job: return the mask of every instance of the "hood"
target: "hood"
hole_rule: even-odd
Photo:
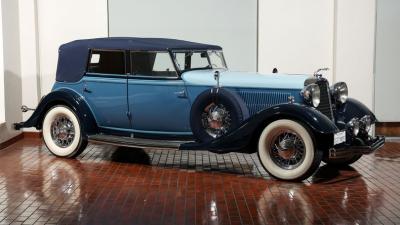
[[[286,89],[302,89],[304,86],[304,81],[311,76],[307,75],[303,75],[297,74],[293,75],[285,74],[264,74],[245,72],[220,71],[220,85],[223,87],[233,87],[256,88]],[[214,79],[214,74],[216,70],[195,70],[193,71],[189,71],[182,74],[182,78],[187,85],[200,86],[215,86],[216,82]]]

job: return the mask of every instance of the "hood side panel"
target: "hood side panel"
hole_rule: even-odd
[[[289,97],[293,95],[295,103],[299,103],[302,104],[303,102],[302,96],[300,94],[301,89],[276,89],[254,88],[237,88],[225,87],[229,90],[238,94],[242,98],[249,110],[251,116],[264,109],[280,104],[289,102]],[[191,105],[199,94],[216,86],[194,86],[190,85],[186,87],[187,89],[188,95]]]
[[[303,99],[300,93],[304,86],[304,81],[310,76],[306,75],[298,75],[276,74],[265,75],[256,73],[236,72],[227,71],[221,72],[220,79],[221,87],[232,91],[238,94],[246,104],[251,116],[264,109],[275,105],[289,102],[289,97],[293,95],[295,103],[303,104]],[[215,70],[202,70],[200,71],[190,71],[183,74],[182,77],[185,83],[191,104],[201,92],[216,86],[216,82],[214,79],[214,74]]]
[[[263,74],[243,72],[221,71],[220,76],[220,85],[223,87],[230,87],[235,88],[239,87],[248,88],[268,88],[277,89],[302,89],[304,86],[304,81],[310,76],[306,75],[299,75],[277,74]],[[182,74],[182,78],[187,85],[197,86],[215,86],[216,82],[214,78],[214,74],[215,70],[196,70],[194,71],[189,71]]]

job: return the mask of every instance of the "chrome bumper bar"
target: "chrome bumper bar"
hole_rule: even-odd
[[[384,145],[385,141],[385,137],[383,136],[377,136],[376,138],[371,141],[370,141],[369,145],[361,146],[345,146],[337,148],[331,148],[329,151],[329,158],[343,158],[359,154],[369,154],[379,149]]]

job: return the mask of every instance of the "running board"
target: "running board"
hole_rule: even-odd
[[[152,148],[158,148],[179,149],[180,145],[188,142],[189,141],[165,140],[145,139],[141,138],[137,138],[125,137],[110,135],[104,135],[99,134],[95,135],[91,135],[88,137],[89,141],[93,142],[113,145],[118,146],[129,147]]]

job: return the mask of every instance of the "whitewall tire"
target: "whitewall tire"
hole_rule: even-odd
[[[62,105],[56,105],[49,109],[46,114],[43,121],[42,127],[43,139],[47,147],[51,153],[59,157],[68,157],[66,158],[74,157],[78,155],[86,148],[87,142],[83,135],[79,119],[73,111],[69,107]]]
[[[306,127],[296,121],[285,119],[280,119],[269,124],[261,133],[258,144],[258,155],[262,165],[266,169],[268,173],[274,177],[285,180],[304,180],[313,174],[319,166],[322,159],[322,152],[315,147],[313,134]]]

